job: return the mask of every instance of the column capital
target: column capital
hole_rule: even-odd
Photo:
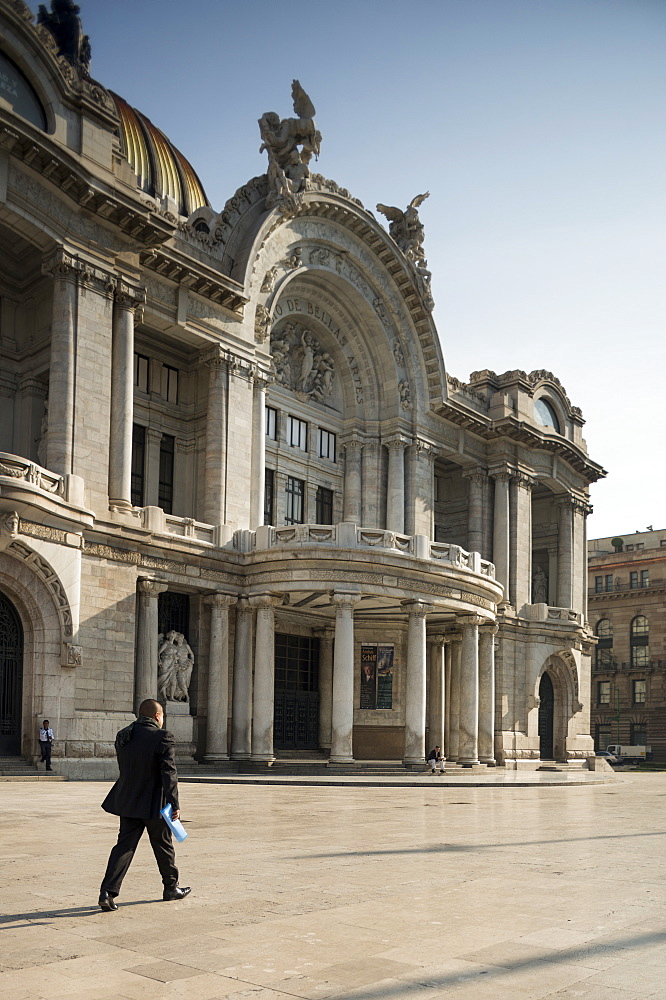
[[[456,618],[456,623],[460,625],[462,628],[474,626],[480,626],[488,624],[488,620],[480,616],[474,615],[464,615]]]
[[[462,472],[462,477],[477,485],[482,485],[487,479],[489,474],[487,470],[486,470],[479,467],[471,469]],[[493,478],[498,478],[498,475],[504,475],[502,472]]]
[[[251,608],[264,609],[278,606],[283,603],[283,594],[265,593],[263,594],[249,596],[248,600]]]
[[[238,599],[237,596],[219,593],[216,593],[203,598],[203,603],[213,608],[221,608],[228,607],[237,603]]]
[[[273,384],[276,380],[269,373],[257,368],[253,370],[251,377],[252,388],[258,391],[265,391],[269,385]]]
[[[332,641],[335,635],[335,631],[333,627],[323,628],[319,628],[313,629],[313,634],[317,637],[324,641]]]
[[[480,634],[484,635],[493,636],[497,634],[499,630],[499,625],[495,622],[491,623],[489,622],[485,621],[479,626]]]
[[[168,584],[160,581],[153,580],[146,578],[139,578],[137,585],[140,593],[147,596],[156,597],[160,594],[168,590]]]
[[[119,308],[134,312],[142,308],[146,300],[146,291],[143,287],[129,283],[128,281],[118,278],[113,295],[114,301]]]
[[[364,446],[364,442],[356,436],[341,441],[341,446],[345,451],[345,453],[355,451],[360,453]]]
[[[446,635],[441,633],[429,633],[426,637],[427,643],[432,646],[444,646],[446,643]]]
[[[403,451],[410,444],[409,440],[401,435],[382,441],[389,451]]]
[[[345,592],[337,592],[333,591],[330,596],[331,602],[338,608],[344,609],[345,608],[352,610],[362,597],[359,593]]]
[[[163,434],[162,428],[149,427],[145,427],[145,434],[147,441],[161,441]]]
[[[425,617],[433,608],[433,604],[420,600],[409,600],[401,602],[401,606],[408,611],[410,617]]]
[[[63,248],[59,247],[42,261],[42,274],[57,279],[76,281],[79,265],[78,259]]]
[[[522,472],[518,472],[512,477],[517,487],[531,492],[538,484],[537,479]]]
[[[440,450],[436,448],[436,446],[429,441],[419,437],[414,437],[412,444],[415,449],[417,457],[426,459],[434,462],[440,455]]]

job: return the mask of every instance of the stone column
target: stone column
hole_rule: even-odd
[[[452,718],[451,706],[452,696],[452,666],[454,645],[459,645],[459,637],[449,634],[444,637],[445,644],[443,652],[442,667],[445,672],[445,677],[443,689],[444,704],[443,721],[444,730],[443,737],[442,752],[448,760],[451,756],[451,740]]]
[[[217,351],[206,359],[209,370],[208,399],[206,418],[206,433],[204,477],[204,519],[208,524],[219,525],[224,524],[226,520],[226,461],[228,382],[229,374],[227,361],[221,351]]]
[[[510,475],[507,471],[494,475],[495,485],[493,535],[493,553],[492,560],[495,566],[496,579],[504,588],[504,601],[509,603],[510,550],[509,488]]]
[[[558,503],[559,512],[558,523],[558,577],[557,598],[558,606],[562,608],[572,608],[573,604],[573,511],[572,498],[568,495]]]
[[[524,604],[531,604],[532,578],[532,535],[531,492],[536,484],[535,480],[523,474],[517,474],[511,482],[511,522],[510,539],[511,543],[510,566],[510,600],[519,614]]]
[[[412,494],[408,499],[408,506],[412,512],[411,523],[414,534],[421,534],[432,540],[434,536],[434,463],[438,452],[426,441],[417,438],[414,443],[413,460],[413,472],[411,480],[411,490]]]
[[[134,329],[135,311],[145,300],[145,291],[131,287],[120,279],[115,293],[113,311],[110,416],[109,463],[109,505],[111,509],[131,510],[131,480],[134,368]]]
[[[478,627],[485,620],[475,616],[470,616],[459,619],[462,630],[460,699],[460,730],[458,762],[467,767],[479,763],[478,754],[479,676]]]
[[[262,762],[274,761],[273,742],[274,716],[274,624],[275,606],[281,602],[281,598],[271,594],[263,594],[250,598],[250,604],[256,608],[255,651],[255,662],[253,700],[252,737],[252,760]]]
[[[458,761],[460,745],[460,712],[461,690],[461,653],[462,647],[461,636],[452,636],[450,640],[450,695],[449,718],[449,748],[447,754],[449,760]]]
[[[253,612],[247,597],[242,597],[237,601],[234,655],[232,708],[232,738],[231,751],[233,759],[248,759],[251,755],[252,711],[253,670],[252,641],[252,622]]]
[[[147,579],[139,579],[138,584],[137,647],[137,656],[135,682],[135,713],[143,701],[148,698],[157,699],[158,662],[158,596],[169,588],[167,584]]]
[[[404,533],[405,519],[405,449],[406,441],[400,437],[386,442],[389,453],[387,493],[387,513],[386,524],[387,530],[400,534]]]
[[[330,749],[331,745],[332,719],[333,671],[333,645],[334,629],[317,629],[314,634],[320,638],[319,672],[319,746],[324,749]]]
[[[573,504],[572,549],[572,608],[577,612],[583,614],[585,621],[587,617],[586,610],[587,600],[587,554],[586,531],[586,519],[590,508],[584,500],[576,499]]]
[[[366,441],[363,446],[362,459],[362,484],[363,482],[361,523],[364,527],[373,528],[379,528],[380,524],[381,449],[377,441]]]
[[[478,728],[478,749],[480,762],[495,767],[494,744],[495,720],[495,636],[499,630],[495,624],[484,624],[479,627],[479,705]]]
[[[266,438],[265,427],[266,412],[265,407],[265,399],[267,380],[256,373],[253,378],[252,445],[250,512],[250,528],[253,529],[264,524],[265,474],[265,442]]]
[[[78,296],[77,277],[77,260],[59,249],[44,262],[42,270],[53,278],[53,291],[49,377],[47,444],[47,467],[52,471],[62,475],[73,473],[74,396],[76,371],[77,300]]]
[[[361,594],[340,592],[332,594],[332,601],[336,608],[332,701],[332,729],[330,763],[353,763],[352,743],[354,708],[354,634],[353,609],[360,599]]]
[[[443,757],[445,756],[446,732],[445,718],[446,710],[446,674],[445,663],[446,637],[442,635],[429,636],[429,646],[431,655],[430,670],[430,689],[428,693],[429,729],[428,749],[437,745],[441,747]]]
[[[363,446],[360,440],[353,438],[344,443],[345,456],[344,499],[343,516],[345,521],[360,524],[362,512],[362,484],[361,465]]]
[[[409,613],[408,626],[405,703],[405,730],[403,763],[407,765],[423,764],[425,760],[426,686],[426,616],[433,606],[419,601],[402,603]]]
[[[481,553],[483,548],[483,491],[486,478],[485,473],[476,471],[467,476],[468,482],[468,538],[467,547],[469,551],[477,551]]]
[[[231,595],[215,594],[204,598],[204,603],[210,607],[210,627],[207,714],[207,736],[205,761],[212,762],[229,759],[228,747],[229,667],[229,607],[236,603],[237,598]]]
[[[145,432],[144,501],[144,506],[159,506],[159,484],[160,462],[160,452],[162,437],[162,428],[147,427]]]

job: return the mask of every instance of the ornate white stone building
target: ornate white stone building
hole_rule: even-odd
[[[532,767],[542,758],[583,759],[594,753],[589,731],[590,633],[586,623],[585,532],[589,485],[604,472],[586,456],[581,413],[549,371],[474,372],[467,384],[447,375],[435,323],[417,197],[404,212],[382,205],[391,233],[346,190],[308,169],[321,141],[307,94],[294,84],[294,119],[266,113],[259,121],[269,172],[246,183],[217,212],[188,161],[148,119],[88,76],[90,47],[70,0],[60,0],[36,22],[23,0],[0,0],[0,752],[35,756],[38,720],[48,717],[57,735],[55,766],[68,774],[111,774],[114,735],[145,696],[162,694],[183,755],[264,765],[285,749],[326,750],[335,764],[377,757],[421,765],[427,745],[442,744],[450,761]]]

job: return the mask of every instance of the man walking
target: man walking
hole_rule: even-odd
[[[140,704],[138,720],[116,734],[115,744],[120,776],[101,805],[103,809],[120,817],[118,841],[111,851],[100,891],[99,906],[104,911],[117,910],[116,899],[143,832],[146,828],[164,886],[163,897],[165,901],[182,899],[191,892],[190,887],[179,887],[171,831],[159,812],[167,804],[172,805],[172,819],[179,819],[178,787],[174,753],[174,736],[163,728],[163,711],[159,702],[148,698]]]
[[[52,771],[51,762],[52,745],[54,738],[53,730],[50,726],[49,720],[44,720],[39,732],[39,738],[41,754],[41,762],[46,762],[46,771]]]

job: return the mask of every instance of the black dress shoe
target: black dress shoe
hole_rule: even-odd
[[[179,887],[177,886],[171,889],[165,889],[163,893],[163,900],[166,901],[178,900],[182,899],[191,892],[191,887]]]
[[[118,909],[117,903],[115,901],[115,897],[102,890],[100,894],[98,902],[101,909],[108,912],[113,911]]]

